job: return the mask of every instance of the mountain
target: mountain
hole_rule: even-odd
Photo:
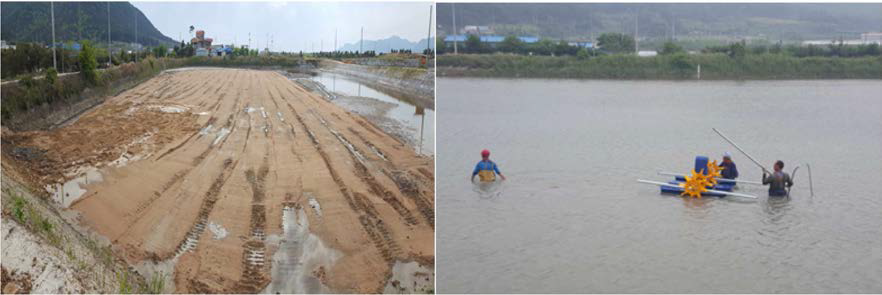
[[[756,38],[774,40],[797,41],[811,39],[858,39],[861,33],[882,30],[882,3],[841,4],[833,3],[651,3],[639,4],[603,3],[570,3],[548,4],[516,3],[499,4],[489,3],[457,3],[456,8],[457,25],[460,30],[467,25],[491,26],[499,34],[524,34],[552,38],[589,38],[605,32],[622,32],[634,35],[635,23],[639,22],[638,32],[641,38],[667,38],[671,36],[693,38]],[[439,2],[437,18],[439,35],[452,33],[452,4]]]
[[[364,44],[361,48],[365,51],[373,50],[379,53],[387,53],[391,51],[391,49],[409,49],[416,53],[420,53],[426,49],[427,43],[425,38],[415,42],[410,41],[397,36],[393,36],[388,38],[377,40],[364,40]],[[352,43],[346,43],[337,50],[341,51],[359,51],[360,46],[359,42],[354,42]],[[434,38],[430,38],[430,44],[433,49],[435,48]]]
[[[108,35],[108,2],[54,2],[56,42],[84,40],[86,39],[101,43],[106,42]],[[4,2],[0,3],[2,17],[2,39],[9,42],[30,42],[51,43],[52,38],[51,31],[50,2]],[[148,46],[163,44],[173,46],[177,42],[159,32],[141,11],[128,2],[110,2],[110,38],[114,42],[138,43]],[[135,34],[135,22],[137,22],[137,42]]]

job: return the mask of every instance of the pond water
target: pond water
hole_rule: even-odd
[[[375,99],[390,104],[391,108],[382,115],[401,123],[403,133],[410,138],[418,152],[429,155],[434,154],[435,140],[435,113],[433,109],[419,107],[401,95],[388,93],[366,85],[356,80],[340,74],[321,72],[312,79],[323,84],[326,90],[339,96],[364,97]],[[364,111],[358,107],[347,104],[343,106],[360,113]]]
[[[699,292],[726,293],[857,293],[882,291],[882,197],[876,186],[882,179],[882,82],[869,80],[825,81],[708,81],[686,82],[658,81],[534,80],[440,78],[437,83],[437,109],[443,110],[438,119],[437,186],[437,249],[438,293],[476,292],[683,293]],[[799,165],[791,198],[768,198],[766,186],[741,185],[738,192],[760,196],[755,200],[734,197],[691,199],[661,194],[657,186],[638,183],[637,179],[668,181],[674,178],[655,174],[659,171],[690,172],[697,154],[719,160],[725,151],[731,152],[744,180],[760,181],[761,170],[710,129],[718,128],[768,168],[776,160],[784,160],[787,173]],[[477,187],[467,180],[484,147],[492,151],[491,157],[509,179],[493,188]],[[811,165],[812,179],[810,188],[806,162]]]

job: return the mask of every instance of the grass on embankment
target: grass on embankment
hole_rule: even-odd
[[[850,58],[828,57],[808,57],[800,58],[782,54],[752,54],[739,57],[731,57],[725,54],[685,54],[663,55],[652,57],[640,57],[633,55],[606,55],[594,57],[582,58],[571,56],[529,56],[502,54],[477,55],[473,54],[457,55],[440,55],[437,60],[438,76],[509,77],[538,78],[625,79],[696,79],[697,67],[701,65],[701,79],[753,79],[757,80],[774,79],[882,79],[882,56]]]

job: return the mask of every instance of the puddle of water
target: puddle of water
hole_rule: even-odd
[[[213,236],[215,240],[219,240],[224,238],[227,236],[228,232],[225,228],[220,225],[213,222],[209,222],[209,227],[208,225],[209,230],[213,233]]]
[[[423,266],[415,262],[408,262],[396,261],[392,271],[392,275],[384,289],[383,293],[390,294],[415,294],[420,293],[425,294],[434,293],[434,269]]]
[[[324,245],[322,241],[315,235],[309,232],[309,223],[306,213],[303,209],[297,209],[290,207],[284,207],[282,216],[283,232],[279,240],[279,247],[272,257],[272,281],[262,293],[327,293],[332,292],[316,277],[323,275],[342,254]]]
[[[96,182],[99,182],[103,180],[101,173],[95,168],[89,167],[83,172],[77,174],[81,175],[62,184],[46,185],[45,188],[48,192],[52,194],[52,198],[56,203],[61,204],[63,208],[67,208],[75,201],[84,195],[87,191],[83,186]]]
[[[277,112],[277,115],[278,117],[281,122],[285,122],[285,120],[281,112]]]
[[[199,131],[199,135],[206,135],[210,133],[214,125],[210,124],[208,125]]]
[[[434,110],[419,107],[406,100],[385,93],[373,88],[366,86],[355,80],[348,79],[341,75],[330,73],[319,73],[319,75],[312,77],[313,81],[320,82],[330,93],[340,93],[349,96],[367,97],[394,104],[384,116],[400,122],[405,127],[407,135],[412,139],[416,149],[423,154],[429,155],[434,154],[434,145],[435,115]]]
[[[317,216],[321,217],[322,215],[322,213],[320,205],[318,201],[313,197],[309,197],[308,200],[308,202],[312,208],[313,208]]]
[[[151,106],[148,108],[153,108],[157,109],[161,112],[170,113],[181,113],[187,111],[189,108],[181,106],[164,106],[159,105],[155,106]]]
[[[215,145],[219,143],[223,138],[224,137],[230,133],[230,129],[224,127],[218,131],[216,138],[213,142],[212,145]]]

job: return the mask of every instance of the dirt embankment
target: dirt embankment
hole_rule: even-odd
[[[21,181],[20,168],[13,165],[15,161],[3,155],[2,186],[2,246],[2,293],[117,293],[122,292],[121,286],[131,286],[130,291],[149,292],[145,287],[147,283],[143,278],[129,271],[128,264],[113,255],[107,243],[98,237],[82,233],[76,226],[71,224],[67,217],[39,193],[31,191],[26,183]]]
[[[424,108],[434,109],[434,103],[435,99],[434,94],[434,68],[427,69],[417,68],[392,67],[369,66],[353,64],[348,64],[330,60],[326,60],[321,63],[321,70],[346,75],[370,86],[381,90],[397,94],[396,97],[400,97],[412,101],[414,104]]]
[[[70,211],[82,214],[78,222],[111,241],[114,251],[133,266],[147,262],[172,265],[166,291],[205,293],[260,292],[273,281],[274,253],[279,249],[290,249],[285,237],[310,236],[290,233],[282,218],[300,209],[309,233],[317,236],[323,247],[312,247],[334,255],[334,259],[310,259],[315,263],[303,264],[290,263],[301,273],[335,292],[382,292],[396,262],[415,261],[430,267],[434,262],[434,159],[420,156],[361,117],[354,115],[274,72],[234,69],[200,69],[165,73],[108,100],[69,125],[51,131],[3,132],[3,153],[27,168],[26,178],[36,188],[71,179],[85,167],[98,167],[104,181],[85,184],[86,194],[71,203]],[[323,255],[299,250],[309,256]]]

